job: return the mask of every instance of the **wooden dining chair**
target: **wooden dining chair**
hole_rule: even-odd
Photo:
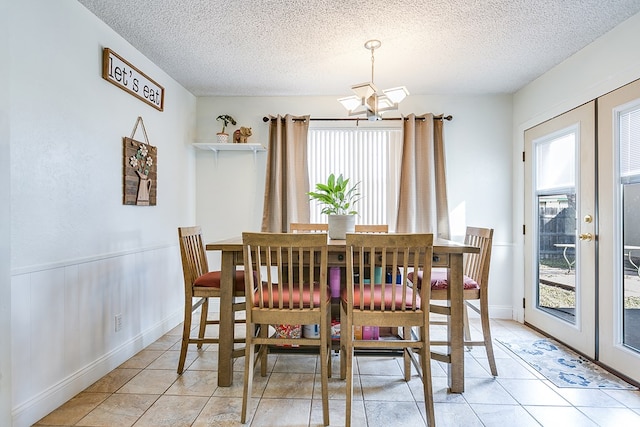
[[[324,223],[290,223],[289,228],[290,232],[295,233],[302,233],[319,232],[324,233],[328,232],[328,224]]]
[[[388,233],[388,224],[355,224],[355,233]]]
[[[245,272],[256,271],[255,276],[249,273],[246,283],[247,305],[247,338],[245,356],[244,384],[241,423],[247,422],[247,411],[251,396],[256,350],[261,364],[261,373],[265,377],[268,345],[289,345],[318,347],[320,355],[321,387],[324,425],[329,425],[328,379],[331,373],[330,304],[330,294],[327,282],[328,242],[327,233],[258,233],[244,232],[243,237],[243,249]],[[269,325],[319,325],[320,338],[283,338],[269,334]],[[253,331],[259,331],[254,337]]]
[[[491,336],[488,299],[489,285],[488,280],[492,247],[493,229],[474,227],[467,227],[465,235],[465,245],[480,247],[479,253],[472,254],[468,253],[464,255],[464,285],[463,296],[465,304],[464,317],[464,345],[470,348],[474,346],[484,346],[492,376],[498,376]],[[431,273],[431,300],[447,300],[447,291],[448,285],[446,269],[433,269]],[[467,309],[471,309],[480,314],[483,341],[472,341],[470,332]],[[448,315],[448,307],[432,304],[431,311],[435,313]],[[431,346],[449,345],[448,341],[432,341]],[[417,287],[422,287],[423,273],[418,272]],[[432,321],[431,324],[446,324],[446,322]],[[413,280],[413,274],[410,274],[410,279]],[[477,305],[472,301],[479,301]]]
[[[219,319],[209,319],[209,298],[220,298],[221,271],[209,271],[205,249],[203,243],[200,225],[192,227],[179,227],[178,231],[184,281],[185,299],[183,330],[181,349],[177,371],[178,375],[183,373],[189,343],[196,344],[199,350],[206,343],[219,343],[219,338],[205,338],[206,325],[219,324]],[[244,311],[245,307],[244,301],[235,302],[236,298],[244,297],[245,291],[244,270],[238,270],[235,274],[235,278],[233,312]],[[200,320],[197,337],[191,337],[191,329],[193,313],[199,308],[201,309]],[[236,349],[233,353],[234,358],[244,355],[244,349]],[[244,323],[243,319],[236,319],[234,323]],[[243,342],[246,340],[239,338],[233,342]]]
[[[353,361],[354,349],[383,349],[402,350],[404,362],[404,380],[409,381],[411,377],[411,362],[415,365],[422,380],[428,425],[435,426],[435,419],[432,386],[429,330],[428,326],[429,314],[428,306],[430,289],[426,287],[418,291],[413,289],[407,273],[414,268],[422,267],[425,274],[430,274],[433,251],[433,234],[423,234],[347,233],[346,238],[346,269],[347,283],[341,294],[341,335],[340,339],[341,377],[346,378],[346,426],[350,426],[351,422],[353,387]],[[375,340],[355,339],[354,328],[363,326],[398,327],[402,329],[402,334],[395,339]],[[401,271],[400,284],[396,283],[394,274],[391,283],[366,283],[365,279],[356,281],[355,277],[364,277],[367,269],[371,278],[376,277],[375,272],[378,267],[384,271]],[[419,352],[419,363],[416,357],[414,350]],[[411,331],[414,327],[418,332],[417,336]]]

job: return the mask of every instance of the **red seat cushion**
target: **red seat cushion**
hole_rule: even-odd
[[[207,287],[220,288],[221,275],[221,271],[213,271],[206,273],[199,277],[193,282],[195,286],[203,287]],[[244,270],[236,270],[235,275],[235,291],[245,291],[244,274]]]
[[[278,307],[280,300],[282,298],[283,306],[288,307],[290,301],[292,298],[294,307],[298,309],[300,302],[300,284],[293,284],[293,291],[290,295],[289,288],[289,284],[283,285],[282,296],[280,294],[277,285],[273,285],[273,306]],[[302,299],[303,307],[308,308],[310,307],[310,302],[313,300],[314,307],[319,307],[321,298],[320,289],[319,285],[315,283],[313,290],[313,298],[311,295],[311,290],[309,284],[304,284],[302,291]],[[264,305],[268,306],[269,296],[266,284],[263,288],[263,295]],[[259,305],[260,290],[256,290],[254,294],[254,307]],[[326,301],[329,302],[331,297],[330,293],[330,289],[327,285],[326,297]]]
[[[431,290],[442,290],[448,288],[447,271],[446,269],[438,268],[433,268],[431,274]],[[478,283],[474,280],[468,276],[464,275],[464,290],[476,289],[480,288]],[[419,289],[422,283],[423,271],[418,271],[417,276],[417,285]],[[414,280],[414,272],[408,273],[408,278],[411,282],[416,283]]]
[[[393,300],[392,287],[396,286],[395,303],[396,310],[402,306],[402,286],[393,285],[386,284],[384,298],[385,305],[385,309],[389,309],[392,305]],[[382,290],[382,285],[374,285],[374,306],[377,310],[381,308],[383,299]],[[363,295],[365,309],[371,306],[371,285],[366,283],[363,287],[364,290]],[[360,307],[360,294],[359,285],[355,285],[354,290],[354,300],[353,304],[354,308]],[[411,288],[407,288],[406,302],[405,306],[410,310],[412,306],[413,291]],[[342,289],[341,294],[341,298],[343,302],[347,303],[347,289]],[[418,294],[417,296],[416,302],[418,310],[420,307],[420,296]]]

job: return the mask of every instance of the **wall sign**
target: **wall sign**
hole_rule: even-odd
[[[103,62],[102,77],[106,80],[126,91],[160,111],[163,111],[164,97],[164,88],[110,49],[105,47],[103,50]]]

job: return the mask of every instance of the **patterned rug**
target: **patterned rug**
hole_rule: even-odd
[[[550,339],[538,339],[525,341],[512,340],[508,342],[501,340],[496,340],[522,359],[552,382],[558,387],[585,388],[619,389],[636,390],[635,386],[629,384],[566,347]]]

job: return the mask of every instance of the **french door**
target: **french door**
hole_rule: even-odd
[[[640,272],[640,166],[640,81],[635,81],[598,99],[598,148],[599,170],[598,188],[600,212],[599,229],[599,361],[639,383],[640,381]]]
[[[595,158],[595,102],[591,102],[525,131],[525,322],[551,335],[589,357],[595,357],[595,326],[596,265]]]
[[[640,382],[640,260],[640,79],[525,132],[525,321],[588,356],[635,381]]]

